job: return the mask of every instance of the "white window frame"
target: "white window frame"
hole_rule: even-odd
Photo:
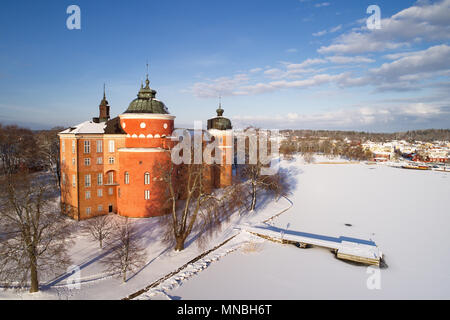
[[[91,214],[91,207],[87,207],[86,210],[86,215],[90,216]]]
[[[103,189],[97,189],[97,197],[103,197]]]
[[[130,182],[130,177],[129,172],[125,172],[124,178],[124,182],[127,186]]]
[[[103,186],[103,175],[102,173],[98,173],[97,176],[97,185],[101,186],[102,184]]]
[[[144,184],[146,185],[150,185],[150,181],[151,181],[150,177],[150,173],[146,172],[144,175]]]
[[[63,154],[65,151],[65,142],[63,139],[61,142],[61,148]]]
[[[74,173],[72,176],[72,186],[75,187],[76,187],[76,176]]]
[[[85,194],[85,199],[87,200],[91,199],[91,191],[86,191]]]
[[[84,152],[85,154],[89,154],[90,152],[90,142],[89,140],[85,140],[84,143]]]
[[[102,153],[103,151],[103,146],[102,142],[104,141],[100,140],[97,140],[96,143],[96,149],[97,153]]]
[[[109,153],[114,153],[115,151],[115,141],[113,140],[109,140],[109,144],[108,146],[109,150],[108,148]]]
[[[113,188],[111,187],[109,188],[108,189],[108,193],[109,195],[113,195]]]
[[[144,197],[145,200],[150,200],[150,190],[145,190]]]
[[[103,164],[103,157],[99,157],[98,156],[97,161],[96,163],[100,165]]]
[[[75,140],[72,140],[72,154],[75,154],[76,148],[75,146],[76,142]]]
[[[84,165],[86,166],[90,166],[91,164],[91,159],[89,158],[85,158],[84,161]]]
[[[109,157],[109,160],[108,161],[110,165],[111,165],[115,164],[115,158],[113,157]]]
[[[91,176],[92,175],[89,174],[85,175],[85,187],[91,187]]]

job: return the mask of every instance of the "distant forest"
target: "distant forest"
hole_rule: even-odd
[[[450,141],[450,129],[430,129],[426,130],[418,130],[393,133],[375,133],[351,131],[337,131],[315,130],[283,130],[282,133],[290,133],[290,136],[304,137],[310,139],[325,137],[337,140],[342,140],[346,138],[351,140],[366,141],[368,140],[376,142],[384,142],[394,140],[405,140],[410,142],[417,141],[427,142],[440,141]]]

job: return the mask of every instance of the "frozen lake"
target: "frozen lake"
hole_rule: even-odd
[[[450,299],[450,273],[448,268],[450,264],[450,173],[413,171],[380,166],[352,165],[303,165],[293,162],[288,165],[296,182],[296,187],[291,196],[294,206],[274,222],[275,226],[295,231],[308,232],[337,237],[346,236],[375,241],[385,255],[388,268],[380,271],[381,290],[368,290],[367,281],[373,274],[368,274],[367,267],[357,266],[335,259],[329,251],[317,248],[304,250],[268,242],[257,245],[258,249],[251,252],[240,251],[228,255],[179,287],[169,292],[171,296],[186,299],[426,299]]]

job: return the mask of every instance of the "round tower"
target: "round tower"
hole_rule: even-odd
[[[118,209],[119,215],[136,218],[159,216],[164,214],[163,201],[161,201],[166,195],[160,183],[155,183],[158,178],[158,169],[171,161],[169,149],[171,144],[170,137],[173,131],[175,116],[171,115],[162,101],[156,99],[156,91],[150,88],[150,82],[147,75],[145,88],[142,84],[137,97],[132,101],[126,111],[119,116],[121,126],[126,133],[125,148],[119,149],[120,168],[119,172]]]
[[[233,138],[231,121],[223,116],[224,111],[220,101],[219,107],[216,111],[217,113],[217,117],[208,120],[207,127],[209,132],[216,140],[218,142],[219,148],[222,152],[222,163],[214,168],[214,186],[217,188],[222,188],[230,186],[232,183],[232,174],[233,152]]]

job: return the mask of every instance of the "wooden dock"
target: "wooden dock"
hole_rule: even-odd
[[[314,234],[280,229],[269,225],[252,227],[248,226],[242,227],[243,230],[262,238],[272,241],[284,244],[293,244],[301,248],[314,247],[320,247],[329,249],[336,254],[336,257],[343,260],[347,260],[368,265],[374,265],[379,266],[382,258],[382,253],[373,241],[344,237],[340,237],[338,238]]]

